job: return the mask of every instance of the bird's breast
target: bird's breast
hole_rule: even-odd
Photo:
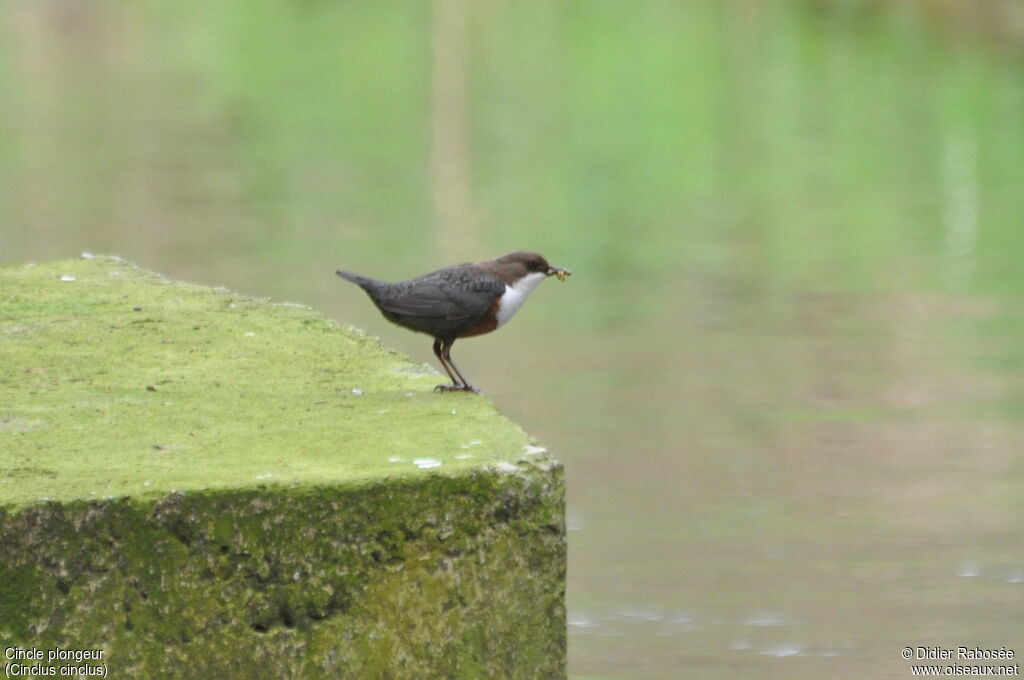
[[[535,272],[522,277],[514,285],[506,285],[505,293],[501,296],[496,314],[497,327],[500,327],[509,321],[522,306],[527,298],[546,277],[543,273]]]

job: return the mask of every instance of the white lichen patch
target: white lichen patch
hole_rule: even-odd
[[[442,462],[433,458],[416,458],[412,461],[419,469],[430,469],[442,466]]]

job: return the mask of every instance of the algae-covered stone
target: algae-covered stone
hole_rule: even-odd
[[[118,678],[559,678],[565,674],[563,485],[561,468],[479,395],[432,393],[438,374],[304,307],[248,298],[223,289],[174,283],[115,258],[0,267],[0,645],[4,663],[32,669],[76,667]]]

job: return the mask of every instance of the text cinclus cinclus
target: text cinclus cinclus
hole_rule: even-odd
[[[410,330],[426,333],[434,337],[433,351],[452,380],[452,385],[438,385],[435,390],[479,391],[465,380],[449,356],[455,339],[488,333],[508,322],[540,282],[553,274],[562,282],[572,271],[550,265],[542,255],[527,251],[516,251],[492,260],[454,265],[404,282],[388,283],[340,270],[336,274],[361,286],[387,319]]]

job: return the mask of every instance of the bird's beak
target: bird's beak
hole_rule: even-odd
[[[564,282],[566,278],[572,274],[572,271],[567,269],[555,266],[550,266],[547,272],[547,276],[556,276],[559,280]]]

